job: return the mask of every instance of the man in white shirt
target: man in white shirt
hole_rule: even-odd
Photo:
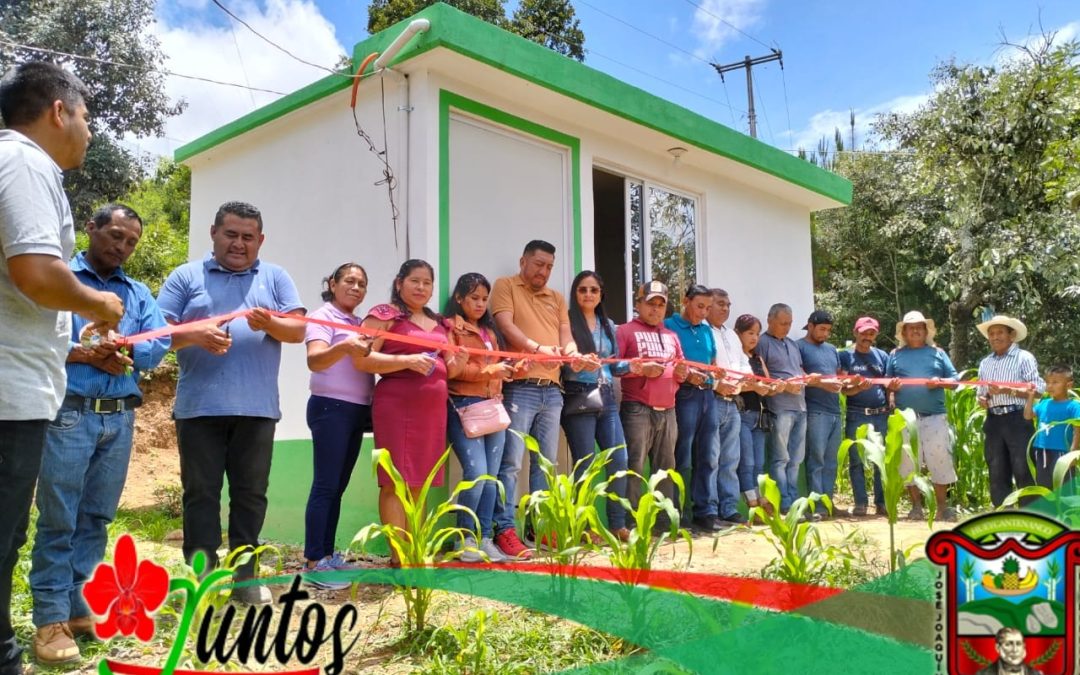
[[[714,389],[720,422],[719,433],[719,467],[717,475],[718,512],[721,520],[737,524],[746,523],[746,518],[737,509],[740,498],[739,482],[737,473],[741,451],[740,441],[741,419],[737,405],[738,384],[733,384],[730,378],[718,377],[715,381]],[[708,321],[712,329],[716,346],[716,365],[726,370],[747,373],[751,372],[749,361],[742,350],[741,343],[733,331],[724,325],[730,314],[731,303],[728,293],[724,289],[714,288],[710,290],[713,300],[708,316]]]

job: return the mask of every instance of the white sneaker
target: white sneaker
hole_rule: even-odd
[[[247,585],[232,588],[231,599],[238,602],[251,605],[270,604],[273,600],[271,592],[266,586],[260,585]],[[244,580],[249,582],[252,580]]]
[[[489,562],[494,563],[503,563],[511,560],[494,543],[492,538],[488,537],[483,537],[480,543],[480,550],[487,555]]]
[[[458,559],[462,562],[469,563],[476,563],[485,562],[485,558],[477,548],[477,543],[474,537],[470,535],[466,535],[456,550],[462,551]]]

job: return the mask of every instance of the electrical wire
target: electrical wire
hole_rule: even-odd
[[[776,145],[775,136],[772,129],[767,112],[767,108],[760,93],[760,88],[758,82],[754,79],[753,85],[758,104],[758,108],[760,109],[765,121],[765,126],[768,131],[771,142],[774,146]]]
[[[304,59],[298,56],[259,32],[248,23],[229,10],[220,0],[211,0],[214,4],[231,18],[245,27],[258,37],[268,44],[295,60],[306,65],[316,68],[335,75],[346,77],[352,80],[352,75],[335,70],[322,65]]]
[[[689,4],[716,19],[738,33],[768,49],[772,49],[772,47],[764,42],[736,26],[730,22],[697,3],[692,0],[684,0]]]
[[[287,95],[285,92],[236,83],[223,81],[205,77],[185,74],[159,68],[139,66],[54,50],[13,42],[0,38],[0,45],[5,45],[17,49],[63,57],[90,62],[113,67],[124,68],[141,72],[150,72],[157,73],[167,76],[203,82],[281,96]]]
[[[577,0],[578,4],[588,7],[596,12],[628,27],[633,30],[691,57],[708,65],[712,65],[710,61],[686,49],[681,46],[656,35],[634,25],[615,15],[609,13],[583,0]]]
[[[781,67],[780,67],[782,78],[782,85],[786,117],[787,118],[788,134],[789,139],[793,138],[793,130],[791,122],[790,109],[788,99],[788,94],[786,84],[785,70],[781,61]]]

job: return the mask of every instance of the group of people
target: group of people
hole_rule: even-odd
[[[211,252],[172,271],[156,297],[122,270],[143,234],[140,216],[124,204],[105,205],[85,225],[90,247],[74,256],[74,225],[60,173],[81,165],[89,140],[86,87],[70,72],[48,63],[30,62],[13,68],[0,82],[0,292],[5,320],[0,323],[0,513],[0,675],[19,675],[23,669],[10,618],[12,575],[26,532],[35,484],[39,514],[31,567],[35,657],[47,665],[79,659],[77,636],[91,634],[94,622],[80,590],[104,555],[107,524],[114,519],[127,472],[141,372],[156,366],[169,349],[176,351],[180,372],[174,408],[183,492],[183,553],[190,562],[201,551],[215,566],[221,541],[220,503],[224,477],[229,481],[228,548],[256,547],[265,516],[274,432],[280,416],[278,377],[282,343],[305,343],[311,378],[307,417],[313,440],[313,478],[306,509],[304,554],[310,584],[336,587],[319,573],[348,565],[335,545],[342,498],[368,430],[415,496],[449,443],[472,487],[461,493],[462,561],[528,559],[536,547],[555,544],[546,532],[517,532],[514,501],[529,434],[554,464],[562,430],[578,471],[585,471],[598,448],[610,451],[606,472],[678,470],[689,494],[676,496],[670,479],[659,484],[663,494],[678,501],[683,524],[709,533],[746,520],[739,504],[768,506],[758,491],[758,475],[768,472],[780,487],[782,511],[791,508],[804,464],[808,491],[833,494],[841,429],[840,393],[847,395],[846,436],[865,423],[882,432],[893,407],[913,408],[919,417],[919,458],[935,484],[940,515],[951,518],[946,489],[955,479],[942,389],[956,386],[956,371],[945,352],[933,344],[934,322],[913,311],[896,324],[899,347],[889,355],[874,346],[880,324],[869,316],[855,322],[853,349],[841,351],[829,344],[834,319],[827,312],[813,311],[798,342],[790,338],[793,310],[785,304],[772,305],[764,322],[745,313],[728,326],[732,298],[722,289],[693,284],[683,293],[680,313],[668,317],[672,296],[662,281],[648,281],[635,290],[633,319],[617,327],[605,311],[603,278],[592,270],[576,274],[567,299],[548,284],[557,257],[554,245],[537,239],[524,246],[518,274],[490,281],[478,272],[460,276],[440,315],[431,309],[436,274],[429,263],[414,258],[401,265],[386,301],[358,314],[368,292],[368,273],[357,263],[340,264],[324,281],[322,306],[308,314],[290,274],[258,256],[265,238],[261,211],[244,201],[221,204],[210,228]],[[980,326],[994,350],[980,366],[980,379],[1009,383],[981,388],[980,399],[988,409],[986,450],[994,503],[1000,504],[1012,483],[1030,484],[1025,455],[1035,414],[1044,425],[1035,444],[1040,483],[1056,456],[1078,442],[1067,429],[1046,424],[1080,416],[1080,406],[1068,399],[1072,371],[1055,367],[1044,385],[1032,356],[1017,347],[1027,331],[1016,319],[997,317]],[[389,474],[378,472],[381,521],[406,529],[405,515]],[[853,515],[865,515],[870,504],[863,465],[852,452]],[[622,540],[631,538],[624,507],[608,500],[607,527]],[[635,506],[642,484],[619,476],[609,488]],[[265,586],[239,586],[233,597],[254,604],[271,600]],[[527,490],[547,487],[538,462],[531,461]],[[255,575],[252,559],[235,570],[238,581]],[[883,510],[880,477],[874,474],[875,505]],[[920,496],[912,489],[915,516],[921,511]],[[925,384],[903,384],[903,378],[925,378]],[[1034,404],[1044,388],[1051,398]]]

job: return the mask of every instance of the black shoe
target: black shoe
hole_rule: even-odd
[[[721,529],[716,517],[711,515],[694,517],[692,523],[695,530],[702,533],[711,534]]]
[[[724,524],[743,525],[748,523],[747,517],[737,511],[725,516],[720,519]]]

